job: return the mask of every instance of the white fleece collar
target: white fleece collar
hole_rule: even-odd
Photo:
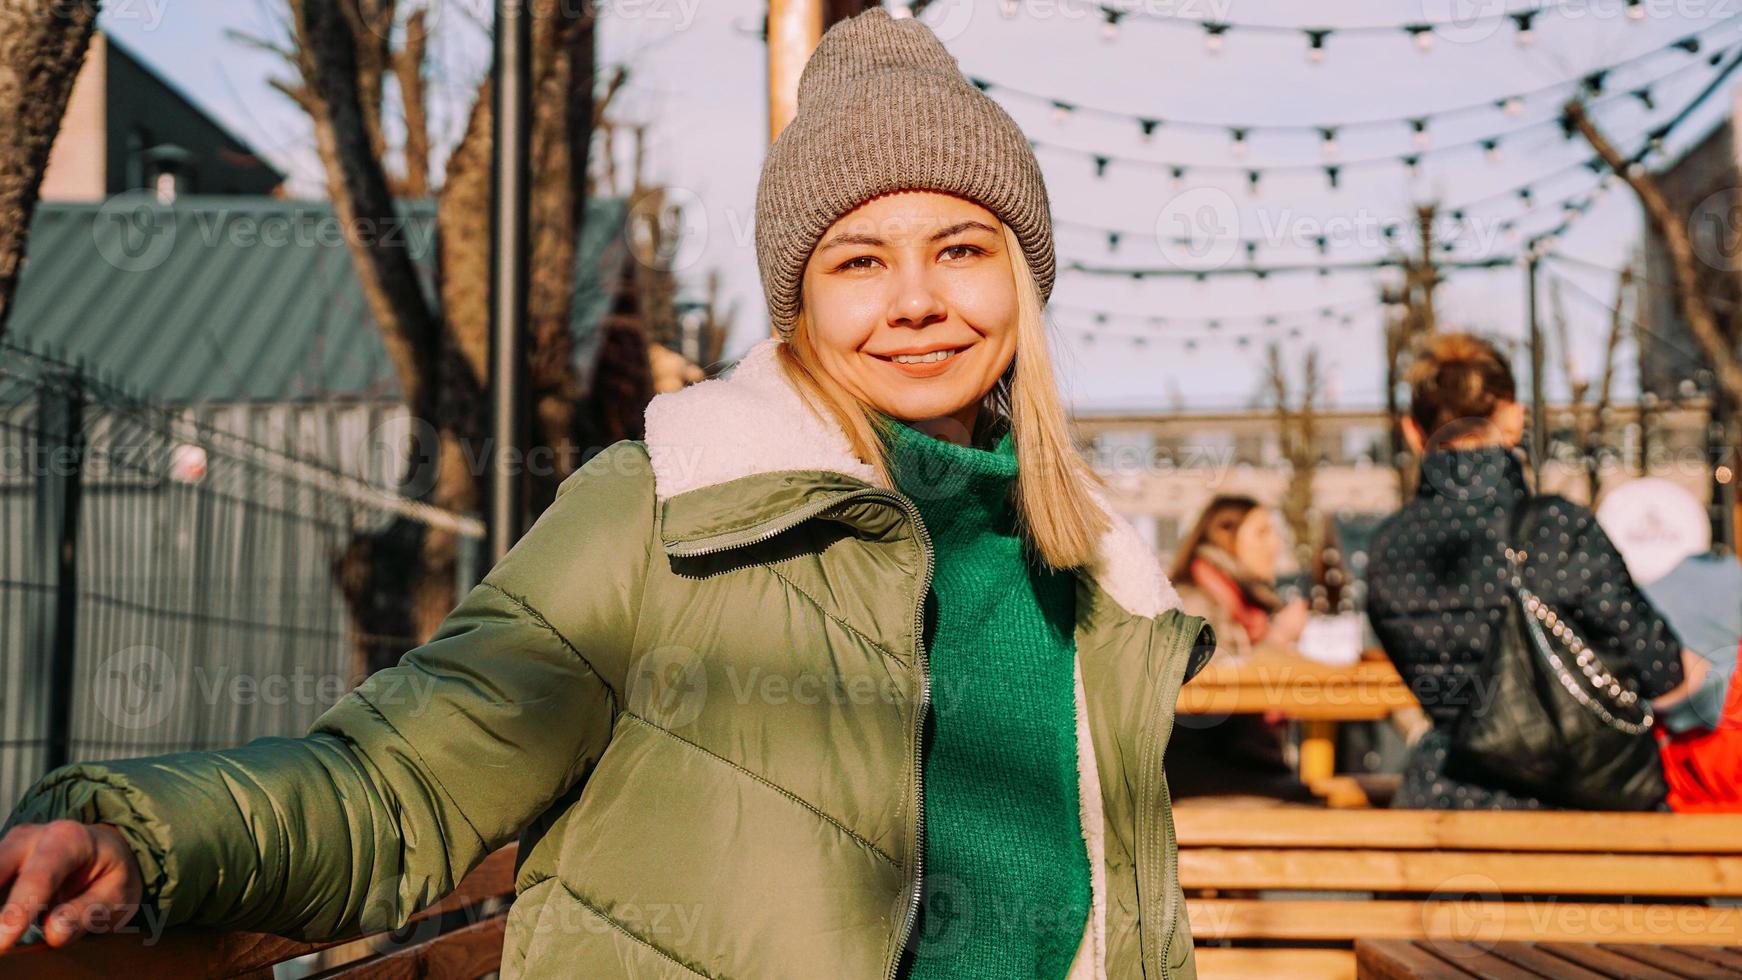
[[[645,412],[646,442],[655,478],[656,500],[661,503],[680,494],[751,475],[791,470],[823,470],[837,472],[889,490],[872,468],[854,456],[845,432],[832,420],[818,416],[788,380],[776,360],[781,338],[769,337],[756,344],[723,376],[653,398]],[[1109,528],[1101,539],[1089,571],[1105,592],[1129,613],[1150,618],[1181,604],[1153,552],[1127,520],[1113,511],[1100,488],[1091,485],[1091,494],[1109,518]]]

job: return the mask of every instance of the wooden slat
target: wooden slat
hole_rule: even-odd
[[[1742,815],[1647,813],[1605,813],[1395,810],[1314,812],[1307,819],[1295,814],[1285,817],[1272,810],[1203,806],[1176,808],[1174,820],[1180,847],[1250,847],[1510,851],[1528,852],[1705,854],[1742,855]]]
[[[1742,940],[1742,909],[1703,906],[1519,900],[1504,902],[1378,900],[1374,901],[1187,898],[1192,934],[1201,941],[1264,938],[1291,940],[1411,939],[1436,937],[1484,942],[1504,941],[1662,943],[1700,945],[1733,945]]]
[[[1742,949],[1719,947],[1697,946],[1699,947],[1685,947],[1683,951],[1694,957],[1732,969],[1742,975]]]
[[[443,934],[434,940],[407,947],[359,964],[348,964],[311,980],[474,980],[501,967],[507,915],[498,915]]]
[[[1364,661],[1352,666],[1331,666],[1299,658],[1266,658],[1234,664],[1213,663],[1180,690],[1176,710],[1183,714],[1234,714],[1280,710],[1289,717],[1306,720],[1356,720],[1384,718],[1397,709],[1418,704],[1394,668],[1385,661]]]
[[[1192,847],[1179,850],[1181,884],[1188,889],[1285,889],[1296,888],[1442,892],[1452,888],[1501,901],[1508,893],[1579,894],[1636,894],[1642,888],[1656,896],[1697,897],[1742,895],[1742,856],[1541,854],[1469,851],[1389,851],[1250,849]]]
[[[1675,948],[1664,946],[1626,946],[1615,944],[1605,944],[1602,948],[1621,956],[1642,962],[1670,973],[1693,980],[1734,980],[1742,975],[1736,971],[1692,956]]]
[[[271,978],[271,965],[356,940],[356,936],[317,942],[303,942],[263,933],[177,927],[154,940],[142,931],[88,936],[59,951],[40,943],[18,948],[0,956],[0,980],[112,980],[119,976],[177,977],[192,980],[222,980],[226,978]],[[443,900],[412,915],[412,922],[477,904],[487,898],[512,897],[516,845],[510,845],[489,855]]]
[[[1492,947],[1493,954],[1509,962],[1531,970],[1543,977],[1551,977],[1557,980],[1610,980],[1607,976],[1558,957],[1531,943],[1499,943]]]
[[[1355,956],[1351,950],[1271,948],[1258,949],[1211,947],[1199,947],[1194,952],[1199,980],[1274,980],[1279,977],[1287,977],[1291,980],[1354,980],[1356,973]]]
[[[1630,980],[1688,980],[1672,972],[1656,968],[1639,961],[1590,944],[1576,943],[1555,943],[1544,945],[1546,950],[1556,955],[1612,977],[1624,977]]]
[[[1500,955],[1493,949],[1484,944],[1438,940],[1418,940],[1417,943],[1432,951],[1441,959],[1483,980],[1541,980],[1543,975],[1527,967],[1516,964]],[[1550,974],[1560,980],[1560,974]]]
[[[1379,940],[1356,943],[1355,951],[1359,978],[1375,980],[1467,980],[1474,975],[1451,965],[1408,940],[1394,941]]]

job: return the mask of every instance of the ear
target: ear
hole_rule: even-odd
[[[1497,405],[1491,417],[1493,423],[1498,430],[1504,446],[1511,447],[1518,445],[1524,433],[1526,416],[1523,404],[1517,401],[1509,400]]]
[[[1405,415],[1400,418],[1400,427],[1405,443],[1415,455],[1419,456],[1423,454],[1426,442],[1426,436],[1419,424],[1411,416]]]

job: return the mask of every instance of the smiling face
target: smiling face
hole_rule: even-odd
[[[1278,559],[1283,544],[1268,510],[1263,507],[1256,507],[1250,511],[1235,531],[1232,550],[1237,561],[1256,577],[1267,581],[1275,579]]]
[[[818,360],[832,378],[861,402],[889,416],[908,421],[953,419],[964,437],[972,431],[979,404],[1014,359],[1018,334],[1018,304],[1014,277],[1001,222],[986,208],[959,197],[927,191],[902,191],[875,198],[842,216],[825,231],[804,270],[800,300]]]

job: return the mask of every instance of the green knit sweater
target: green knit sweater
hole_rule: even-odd
[[[901,424],[888,440],[895,484],[916,503],[933,542],[935,565],[924,625],[932,699],[923,734],[925,843],[924,902],[899,975],[916,979],[1065,978],[1083,935],[1091,900],[1088,858],[1079,818],[1074,701],[1074,578],[1069,572],[1052,572],[1024,553],[1009,496],[1018,468],[1011,433],[985,434],[975,446],[957,445]]]

